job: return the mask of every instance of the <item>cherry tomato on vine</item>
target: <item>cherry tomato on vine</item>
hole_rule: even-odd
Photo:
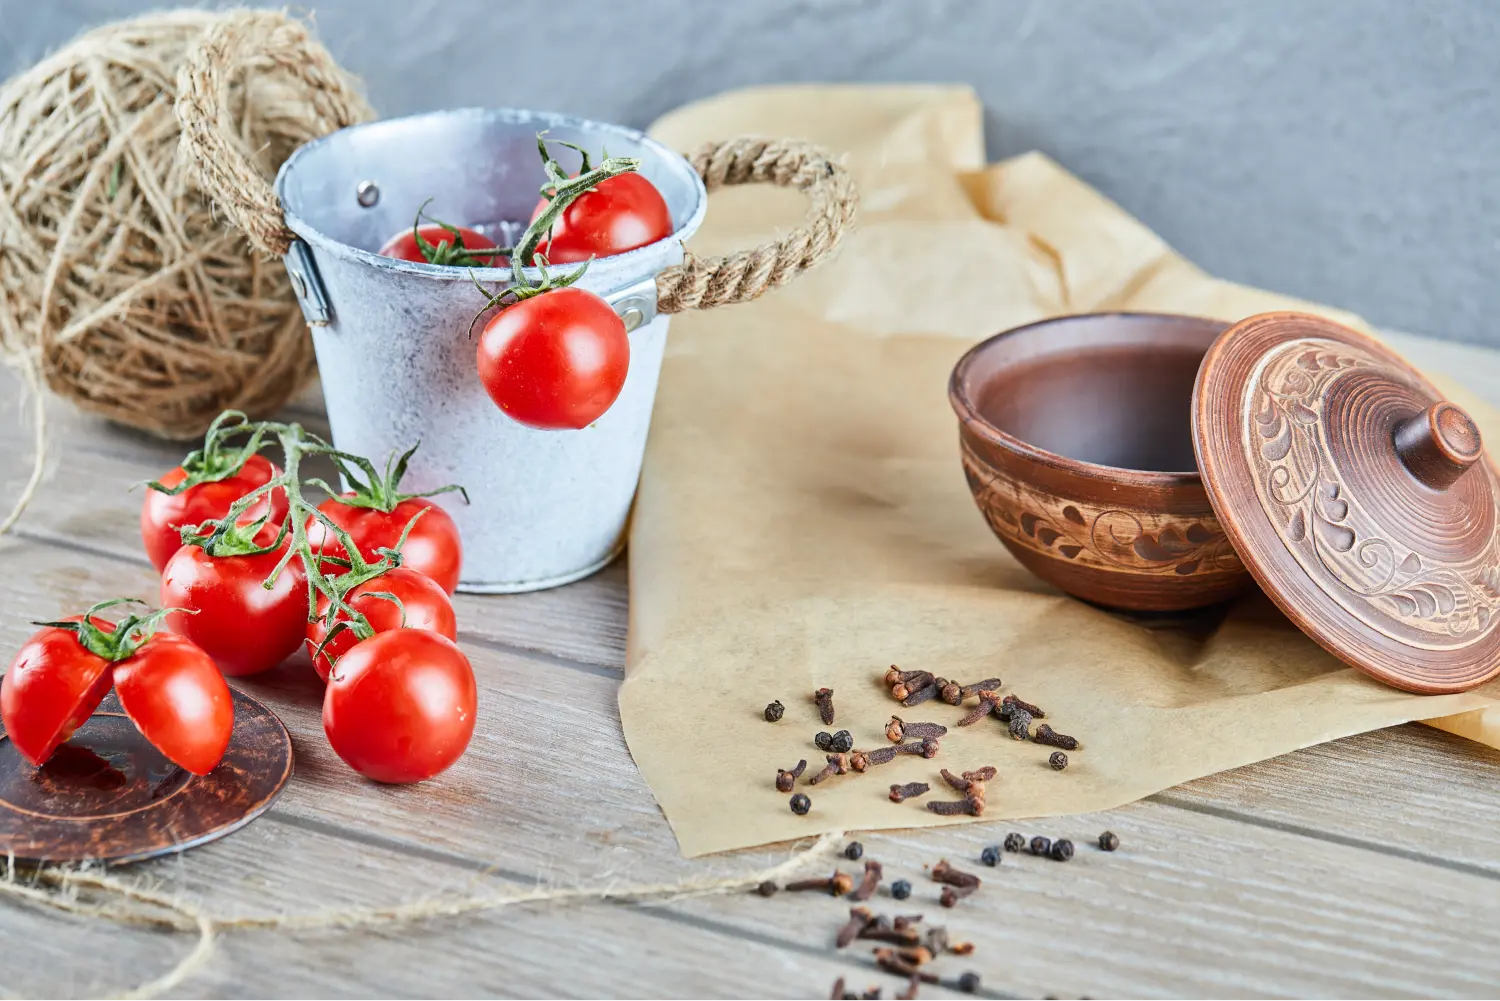
[[[357,772],[381,783],[407,783],[428,779],[452,765],[465,751],[474,729],[478,689],[468,660],[453,641],[427,630],[401,629],[380,633],[356,644],[338,660],[328,678],[323,708],[324,729],[334,751]]]
[[[59,627],[47,627],[32,636],[23,646],[0,682],[0,715],[6,734],[19,753],[34,765],[44,764],[52,755],[95,710],[114,682],[111,661],[84,648],[75,632]]]
[[[260,554],[213,556],[197,545],[182,545],[164,568],[160,584],[160,604],[165,608],[184,609],[168,613],[165,624],[173,631],[196,643],[230,676],[250,675],[275,667],[298,649],[305,636],[309,611],[307,575],[300,558],[293,557],[269,589],[263,585],[285,553],[289,538],[276,550]],[[264,539],[268,526],[257,535],[257,542],[268,545],[275,538]]]
[[[553,264],[581,262],[622,253],[665,239],[673,232],[671,216],[665,201],[655,186],[638,172],[628,172],[603,180],[566,207],[536,251]],[[544,197],[537,203],[532,220],[541,215],[550,202]]]
[[[190,772],[202,776],[213,770],[222,758],[232,736],[234,712],[231,692],[211,657],[183,636],[165,632],[152,635],[133,655],[114,664],[114,687],[123,709],[144,737],[170,760]]]
[[[577,287],[560,287],[508,305],[487,322],[476,349],[477,368],[486,392],[507,416],[527,426],[542,429],[582,429],[595,421],[611,407],[623,388],[628,372],[630,348],[624,323],[603,298]]]
[[[509,260],[503,255],[474,255],[467,251],[493,247],[494,241],[471,229],[459,226],[450,227],[436,222],[418,225],[415,234],[410,227],[394,235],[379,251],[380,255],[413,262],[491,267],[505,266]],[[418,233],[434,250],[432,259],[425,255],[416,238]]]
[[[389,512],[376,507],[353,506],[330,497],[317,509],[348,534],[366,559],[372,561],[379,559],[377,548],[395,549],[409,522],[421,512],[401,547],[402,565],[430,577],[449,595],[457,589],[462,557],[462,548],[457,526],[450,515],[431,500],[413,497],[400,501]],[[345,551],[341,543],[317,518],[308,518],[306,533],[311,550],[331,557],[345,557]],[[342,572],[334,563],[323,563],[324,574]]]
[[[280,470],[264,456],[251,455],[239,470],[221,479],[201,482],[173,496],[148,487],[141,510],[140,526],[144,548],[153,565],[160,571],[183,544],[178,529],[225,517],[233,503],[280,474]],[[284,490],[276,488],[256,501],[239,520],[239,524],[251,524],[269,513],[268,524],[278,527],[287,514],[288,504]],[[157,481],[171,488],[185,480],[189,473],[180,465]]]
[[[456,619],[452,605],[443,589],[430,577],[404,566],[391,569],[378,577],[354,587],[345,597],[345,602],[364,616],[376,634],[402,628],[429,630],[452,640],[456,638]],[[332,664],[358,643],[356,636],[350,628],[342,630],[324,646],[322,655],[314,655],[329,633],[332,626],[326,621],[330,603],[326,596],[319,596],[316,617],[306,628],[306,644],[319,676],[326,681]],[[335,621],[347,621],[348,616],[341,612]],[[392,594],[400,603],[378,595]]]

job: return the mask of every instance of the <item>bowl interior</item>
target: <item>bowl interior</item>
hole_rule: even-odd
[[[959,365],[953,390],[979,423],[1004,438],[1083,463],[1141,471],[1191,473],[1197,470],[1190,425],[1192,391],[1199,365],[1209,346],[1228,325],[1218,321],[1169,314],[1083,314],[1040,322],[996,336],[974,348]]]

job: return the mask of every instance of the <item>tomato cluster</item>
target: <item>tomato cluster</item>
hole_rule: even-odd
[[[544,430],[583,429],[605,414],[622,391],[629,369],[629,338],[623,322],[604,298],[572,286],[584,269],[557,280],[546,274],[546,264],[586,264],[598,257],[621,254],[670,237],[673,223],[666,202],[653,184],[636,171],[639,161],[627,158],[606,159],[595,169],[583,149],[580,172],[570,177],[551,156],[543,133],[537,141],[547,179],[527,229],[514,248],[493,247],[476,231],[442,222],[422,223],[425,203],[411,229],[394,235],[379,252],[385,256],[450,266],[513,267],[512,285],[489,299],[486,309],[502,307],[486,322],[476,348],[476,366],[481,385],[501,411],[521,424]],[[544,276],[541,284],[530,284],[522,268],[540,264]]]
[[[48,624],[22,648],[0,686],[0,718],[20,754],[39,766],[89,717],[112,687],[140,732],[176,765],[204,775],[221,761],[233,729],[233,703],[224,676],[251,675],[278,666],[304,645],[326,686],[322,712],[330,746],[355,770],[380,782],[410,782],[430,778],[456,762],[471,741],[478,690],[470,664],[455,643],[456,621],[449,595],[457,587],[462,549],[456,525],[442,507],[399,490],[411,451],[377,474],[369,462],[306,437],[298,426],[225,422],[228,414],[212,427],[202,448],[149,488],[140,513],[143,545],[160,571],[160,610],[105,622],[97,614],[124,599],[104,603],[73,619]],[[354,488],[314,507],[303,499],[294,469],[305,453],[329,454]],[[276,433],[287,455],[286,473],[257,454],[266,433]],[[232,447],[230,439],[248,434],[250,440]]]

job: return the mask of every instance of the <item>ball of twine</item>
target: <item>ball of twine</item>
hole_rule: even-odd
[[[300,22],[280,12],[180,10],[110,24],[87,33],[0,89],[0,357],[39,376],[49,388],[89,411],[170,439],[198,437],[224,408],[269,415],[301,387],[313,371],[313,350],[283,266],[252,249],[243,232],[226,223],[196,182],[200,166],[179,159],[178,74],[187,62],[204,54],[216,60],[217,104],[230,110],[232,121],[214,124],[266,180],[302,142],[374,116],[354,83]]]

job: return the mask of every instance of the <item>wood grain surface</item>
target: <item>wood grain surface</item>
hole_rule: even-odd
[[[978,950],[937,962],[944,982],[922,996],[949,997],[961,971],[982,974],[981,996],[1492,996],[1500,980],[1500,753],[1432,729],[1408,725],[1327,744],[1179,787],[1118,811],[1013,825],[1024,833],[1072,837],[1080,849],[1071,863],[1010,855],[992,872],[976,856],[1012,828],[1003,824],[862,836],[867,855],[916,887],[908,902],[875,897],[877,912],[924,913]],[[626,644],[626,567],[619,563],[591,579],[556,591],[502,598],[458,597],[460,639],[480,679],[480,724],[469,753],[450,773],[418,787],[386,788],[360,780],[331,753],[320,730],[319,685],[305,660],[235,684],[276,710],[292,735],[297,774],[275,806],[245,829],[208,846],[122,870],[218,914],[277,914],[391,904],[518,888],[688,879],[753,870],[785,858],[788,846],[685,862],[622,743],[615,700]],[[784,893],[767,900],[747,893],[636,904],[535,905],[378,930],[229,932],[178,996],[431,996],[824,997],[837,976],[859,989],[881,983],[889,997],[902,983],[876,970],[868,946],[833,947],[848,904],[822,895]],[[165,470],[180,452],[49,404],[51,457],[41,493],[13,534],[0,539],[0,652],[15,650],[32,625],[113,594],[153,595],[156,579],[137,544],[135,483]],[[0,901],[0,936],[16,958],[0,967],[0,994],[88,996],[124,990],[162,974],[193,945],[191,937]],[[28,424],[15,418],[18,381],[0,373],[0,499],[13,496],[29,471]],[[1401,350],[1500,398],[1500,355],[1403,339]],[[945,857],[986,877],[984,889],[945,912],[923,868]],[[1106,827],[1121,835],[1121,850],[1106,855],[1086,843]],[[297,418],[320,427],[320,408],[309,399],[293,409]]]

